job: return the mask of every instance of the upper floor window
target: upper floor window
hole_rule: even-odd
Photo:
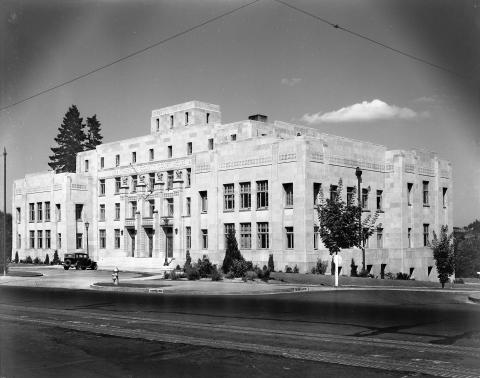
[[[160,127],[160,119],[158,118],[156,118],[156,130],[159,131]]]
[[[35,207],[34,203],[29,203],[29,220],[30,222],[34,222],[35,220]]]
[[[116,167],[120,166],[120,156],[118,153],[115,157],[115,165]]]
[[[101,249],[105,249],[106,247],[106,230],[104,229],[100,229],[99,232],[99,246]]]
[[[131,157],[132,163],[136,163],[137,158],[136,153],[137,152],[133,151]]]
[[[77,221],[81,221],[82,219],[83,208],[83,204],[76,204],[75,207],[75,216]]]
[[[251,207],[251,183],[249,182],[243,182],[245,183],[240,183],[240,209],[243,210],[249,210]]]
[[[383,191],[381,190],[377,190],[376,205],[377,210],[382,210],[383,208]]]
[[[149,190],[152,191],[154,190],[155,180],[155,173],[149,173]]]
[[[48,222],[49,222],[51,217],[50,202],[46,201],[48,202],[45,202],[45,221]]]
[[[293,183],[285,183],[287,184],[283,184],[284,194],[284,207],[288,208],[292,208],[293,206]]]
[[[185,125],[188,125],[189,123],[189,112],[185,112]]]
[[[100,168],[103,169],[104,167],[104,157],[101,157],[100,160]]]
[[[369,190],[364,188],[363,190],[362,188],[362,199],[361,203],[363,211],[368,209],[368,198]]]
[[[423,224],[423,244],[424,246],[428,246],[429,244],[429,224]]]
[[[172,170],[168,171],[167,172],[167,189],[172,189],[173,187],[173,183],[174,171]]]
[[[193,148],[192,147],[192,142],[188,142],[187,145],[187,155],[191,155],[192,153]]]
[[[413,229],[409,228],[408,228],[407,232],[408,244],[408,248],[412,248],[412,239],[411,230]]]
[[[423,204],[424,206],[428,206],[429,204],[429,182],[427,181],[423,181]]]
[[[208,150],[213,150],[214,146],[214,140],[215,139],[211,138],[209,139],[208,140]]]
[[[152,161],[154,160],[154,149],[152,148],[150,149],[149,150],[149,160]]]
[[[190,197],[186,197],[186,216],[190,216],[191,214],[191,199]]]
[[[118,220],[120,220],[120,216],[121,212],[120,203],[115,203],[115,218],[113,219]]]
[[[174,124],[174,116],[172,115],[170,115],[170,128],[173,128]]]
[[[208,200],[207,191],[200,191],[199,193],[200,197],[201,207],[201,211],[202,213],[206,213],[208,210]]]
[[[115,177],[115,194],[119,194],[120,193],[121,183],[121,178],[119,177]]]
[[[257,181],[257,209],[264,209],[268,208],[268,181],[264,180],[266,181]]]
[[[41,222],[43,218],[42,202],[38,202],[37,205],[37,222]]]
[[[170,144],[167,148],[167,157],[170,158],[173,156],[173,148]]]
[[[99,220],[101,221],[105,221],[105,204],[100,204],[99,211]]]
[[[137,211],[137,201],[132,201],[130,202],[131,218],[135,218]]]
[[[408,206],[411,206],[412,204],[412,195],[413,183],[407,183],[407,196]]]
[[[447,194],[447,189],[448,189],[447,187],[443,187],[442,190],[442,203],[444,208],[448,207],[447,206],[448,201]]]
[[[206,115],[206,122],[208,125],[210,117],[210,113],[207,112]]]
[[[133,175],[132,178],[131,182],[132,186],[131,188],[131,192],[133,192],[133,193],[137,191],[138,179],[137,175]]]
[[[186,171],[186,187],[190,187],[191,185],[191,168],[187,168]]]
[[[60,222],[62,218],[61,213],[61,204],[56,204],[56,217],[57,223],[59,220]]]
[[[338,191],[337,193],[338,187],[337,185],[330,185],[330,200],[336,200],[338,196]]]
[[[224,210],[234,210],[235,203],[234,198],[234,184],[225,184],[224,187]]]
[[[99,195],[104,196],[106,191],[105,184],[105,179],[100,179],[99,182]]]
[[[174,202],[173,198],[168,198],[166,199],[167,207],[167,215],[171,217],[173,217],[174,213]]]
[[[321,183],[318,183],[314,182],[313,185],[313,202],[314,206],[319,204],[320,198],[321,187]]]
[[[89,170],[89,160],[85,160],[84,164],[85,168],[85,172],[88,172]]]
[[[16,209],[16,222],[19,223],[21,222],[21,209],[22,208],[18,207]]]

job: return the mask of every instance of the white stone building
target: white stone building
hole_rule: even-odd
[[[77,173],[28,175],[14,183],[14,249],[20,257],[53,255],[55,248],[61,257],[66,251],[86,250],[85,222],[89,223],[89,252],[99,263],[99,267],[142,268],[163,268],[166,261],[169,266],[183,265],[188,249],[194,261],[204,254],[220,265],[224,257],[226,229],[235,228],[240,250],[245,258],[263,267],[272,253],[277,271],[298,265],[301,272],[309,271],[318,259],[330,260],[316,232],[318,223],[313,201],[321,187],[325,195],[343,178],[345,196],[357,187],[356,166],[362,169],[362,201],[365,215],[378,209],[382,210],[375,234],[369,239],[365,263],[372,273],[379,276],[386,272],[411,272],[416,279],[437,279],[431,250],[425,245],[433,230],[438,231],[442,224],[452,225],[452,172],[450,163],[441,159],[434,153],[415,151],[388,150],[385,146],[326,134],[317,129],[277,121],[270,123],[265,116],[255,115],[244,121],[222,124],[219,106],[195,101],[151,111],[150,135],[103,144],[93,150],[77,154]],[[361,266],[361,251],[354,249],[343,251],[342,273],[349,274],[351,258]],[[58,208],[63,213],[60,219],[55,215]]]

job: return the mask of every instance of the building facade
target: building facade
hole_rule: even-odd
[[[225,253],[225,236],[229,229],[235,230],[239,247],[245,258],[260,266],[266,265],[271,253],[277,270],[297,266],[301,272],[310,271],[318,259],[330,261],[329,254],[319,239],[315,202],[321,190],[328,197],[342,177],[345,197],[357,188],[356,167],[362,168],[362,206],[364,216],[380,209],[377,228],[367,244],[366,266],[374,274],[405,272],[418,279],[436,279],[435,266],[428,240],[444,224],[452,226],[452,171],[450,163],[429,152],[418,151],[388,150],[385,146],[326,134],[313,128],[277,121],[271,122],[263,115],[250,116],[248,120],[223,125],[219,106],[195,101],[151,111],[150,135],[103,144],[95,149],[77,154],[77,172],[65,174],[48,173],[28,176],[14,183],[13,207],[16,211],[13,234],[18,236],[13,248],[22,256],[41,257],[57,248],[61,257],[66,251],[87,250],[85,221],[89,223],[89,252],[101,267],[154,268],[182,266],[188,249],[194,261],[206,254],[214,263],[221,264]],[[349,274],[351,259],[361,266],[361,250],[343,250],[342,273]],[[58,219],[51,214],[59,205],[65,215]],[[51,213],[47,220],[47,203]],[[46,243],[47,231],[51,240]]]

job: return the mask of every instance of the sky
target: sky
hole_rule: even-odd
[[[48,158],[64,114],[72,104],[76,104],[84,119],[95,114],[101,123],[105,142],[148,134],[151,110],[195,99],[221,105],[223,122],[240,121],[255,113],[267,114],[270,119],[309,125],[324,132],[386,145],[389,149],[422,149],[436,152],[453,164],[454,226],[465,226],[480,216],[480,0],[323,0],[281,0],[317,17],[310,16],[274,0],[262,0],[83,78],[14,106],[10,105],[156,43],[251,1],[205,0],[138,1],[106,0],[1,0],[0,8],[0,109],[0,135],[0,146],[7,148],[7,212],[11,209],[11,189],[13,181],[29,173],[48,170]],[[356,33],[439,66],[444,70],[400,54],[360,37]],[[348,30],[333,27],[318,17]]]

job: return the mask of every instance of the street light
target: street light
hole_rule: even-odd
[[[362,270],[365,271],[365,250],[362,246],[362,240],[363,232],[361,222],[361,215],[362,211],[361,204],[361,182],[362,170],[358,167],[356,167],[356,171],[355,172],[357,179],[358,198],[359,216],[358,224],[359,230],[359,237],[358,235],[359,241],[358,239],[359,246],[362,250]]]
[[[86,220],[85,224],[87,240],[86,239],[87,247],[87,255],[89,258],[89,245],[88,234],[89,222],[87,221]]]

